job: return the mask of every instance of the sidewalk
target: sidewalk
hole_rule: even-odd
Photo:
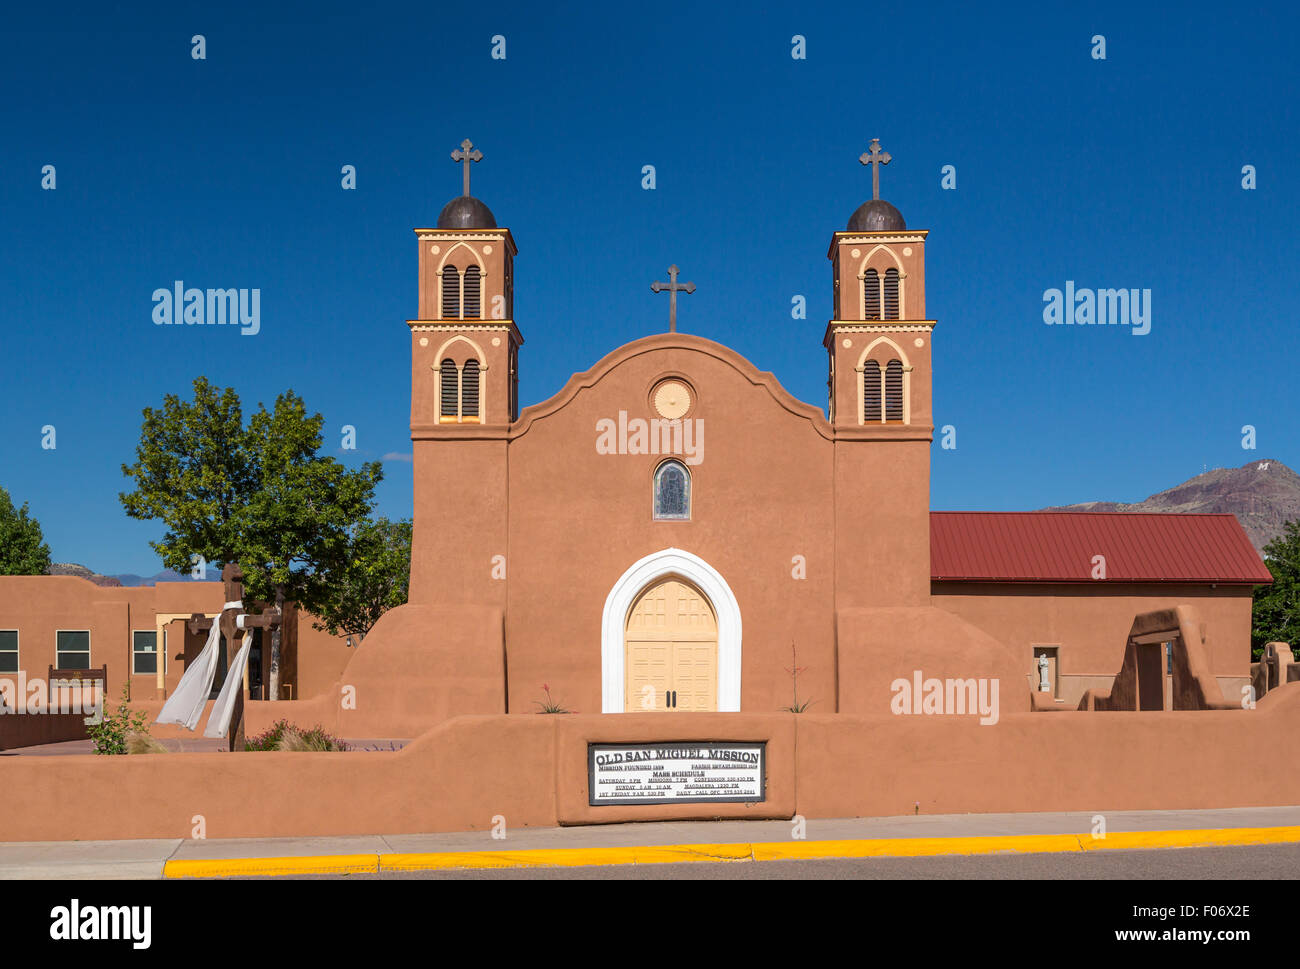
[[[806,821],[806,838],[794,839],[790,821],[666,822],[508,830],[506,839],[494,840],[489,832],[299,838],[0,843],[0,879],[147,879],[515,867],[775,860],[779,859],[1110,850],[1300,842],[1300,806],[1182,811],[1094,812],[1105,816],[1106,838],[1092,838],[1093,814],[1075,813],[923,816]]]

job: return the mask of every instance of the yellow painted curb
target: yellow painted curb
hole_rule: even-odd
[[[1076,852],[1080,850],[1080,835],[997,836],[875,839],[863,840],[769,842],[752,845],[755,861],[780,860],[873,857],[913,857],[1002,853],[1047,853]]]
[[[418,853],[402,853],[169,861],[164,866],[164,878],[205,878],[537,867],[564,867],[882,857],[913,857],[992,854],[1071,853],[1094,851],[1300,843],[1300,826],[1283,827],[1115,832],[1101,838],[1080,834],[792,841],[756,843],[702,844]]]
[[[1233,846],[1300,842],[1300,826],[1280,827],[1208,829],[1131,832],[1114,832],[1096,839],[1087,834],[1077,836],[1083,851],[1180,847]]]
[[[163,870],[163,878],[212,878],[322,874],[375,873],[378,869],[376,854],[353,854],[348,855],[295,856],[283,857],[222,859],[187,859],[166,861]]]
[[[509,851],[380,854],[379,871],[416,871],[420,870],[504,868],[550,866],[559,867],[620,865],[631,864],[665,864],[689,862],[752,861],[750,844],[732,844],[704,844],[566,849],[540,849]]]

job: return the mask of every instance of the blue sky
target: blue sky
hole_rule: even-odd
[[[616,346],[665,327],[666,299],[648,291],[672,261],[700,288],[680,304],[680,327],[734,347],[804,400],[825,406],[824,326],[830,312],[829,237],[870,194],[870,174],[856,159],[875,136],[892,155],[881,188],[914,228],[927,228],[927,299],[934,332],[935,422],[957,427],[957,449],[933,451],[932,506],[939,509],[1024,509],[1093,499],[1138,500],[1203,470],[1268,457],[1300,465],[1295,389],[1300,72],[1295,8],[1183,4],[1166,13],[1129,3],[1074,5],[725,5],[675,8],[560,4],[314,4],[309,19],[292,6],[166,4],[6,11],[0,50],[0,357],[6,365],[0,416],[0,483],[40,518],[56,561],[78,561],[100,571],[151,574],[161,566],[147,544],[162,528],[126,518],[116,497],[139,436],[140,413],[201,375],[239,390],[247,411],[291,387],[324,416],[331,451],[346,423],[356,426],[358,451],[338,453],[346,463],[409,452],[409,319],[416,314],[416,227],[430,224],[461,182],[448,153],[466,136],[484,151],[473,188],[517,239],[515,316],[522,330],[521,403],[538,403]],[[248,338],[227,327],[155,327],[150,294],[179,278],[193,286],[261,289],[261,333]],[[1042,321],[1043,291],[1066,284],[1152,290],[1152,332],[1138,338],[1123,327],[1047,327]],[[378,511],[410,515],[411,464],[389,459]],[[790,318],[793,295],[808,297],[808,320]],[[356,165],[357,190],[342,191],[340,168]],[[657,189],[640,188],[644,164],[657,166]],[[1257,451],[1242,450],[1244,424],[1257,427]],[[957,189],[941,189],[942,166],[956,166]],[[56,426],[57,449],[41,449],[42,426]],[[191,58],[192,35],[206,37],[206,60]],[[45,164],[56,165],[56,190],[40,188]],[[793,35],[806,36],[806,60],[791,58]],[[1245,164],[1257,168],[1257,189],[1240,187]],[[1093,35],[1106,37],[1106,60],[1091,57]],[[490,57],[495,34],[506,37],[506,59]]]

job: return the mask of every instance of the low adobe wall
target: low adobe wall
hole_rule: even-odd
[[[302,727],[321,726],[339,737],[408,739],[420,736],[436,723],[467,714],[505,713],[506,670],[502,612],[497,608],[472,606],[420,606],[407,604],[387,611],[359,647],[355,648],[340,678],[324,692],[303,700],[245,701],[245,735],[254,736],[282,718]],[[176,726],[152,725],[150,733],[161,738],[202,736],[213,704],[208,702],[195,734]],[[162,709],[163,701],[132,702],[132,709],[147,712],[152,723]]]
[[[0,800],[0,838],[12,841],[190,837],[201,815],[207,837],[316,836],[490,829],[497,814],[511,827],[669,818],[882,816],[921,813],[1196,809],[1300,803],[1300,772],[1271,769],[1257,753],[1300,729],[1300,686],[1288,685],[1266,695],[1255,710],[1037,714],[1011,712],[989,727],[972,717],[743,714],[501,715],[460,717],[438,725],[399,753],[232,753],[0,758],[0,783],[15,796]],[[586,806],[586,743],[687,740],[768,741],[768,801],[752,805]]]

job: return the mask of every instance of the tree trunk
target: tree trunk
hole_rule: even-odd
[[[282,621],[271,630],[271,648],[270,667],[268,679],[268,699],[272,701],[280,700],[281,639],[284,613],[284,603],[285,599],[283,585],[276,587],[276,610]]]

